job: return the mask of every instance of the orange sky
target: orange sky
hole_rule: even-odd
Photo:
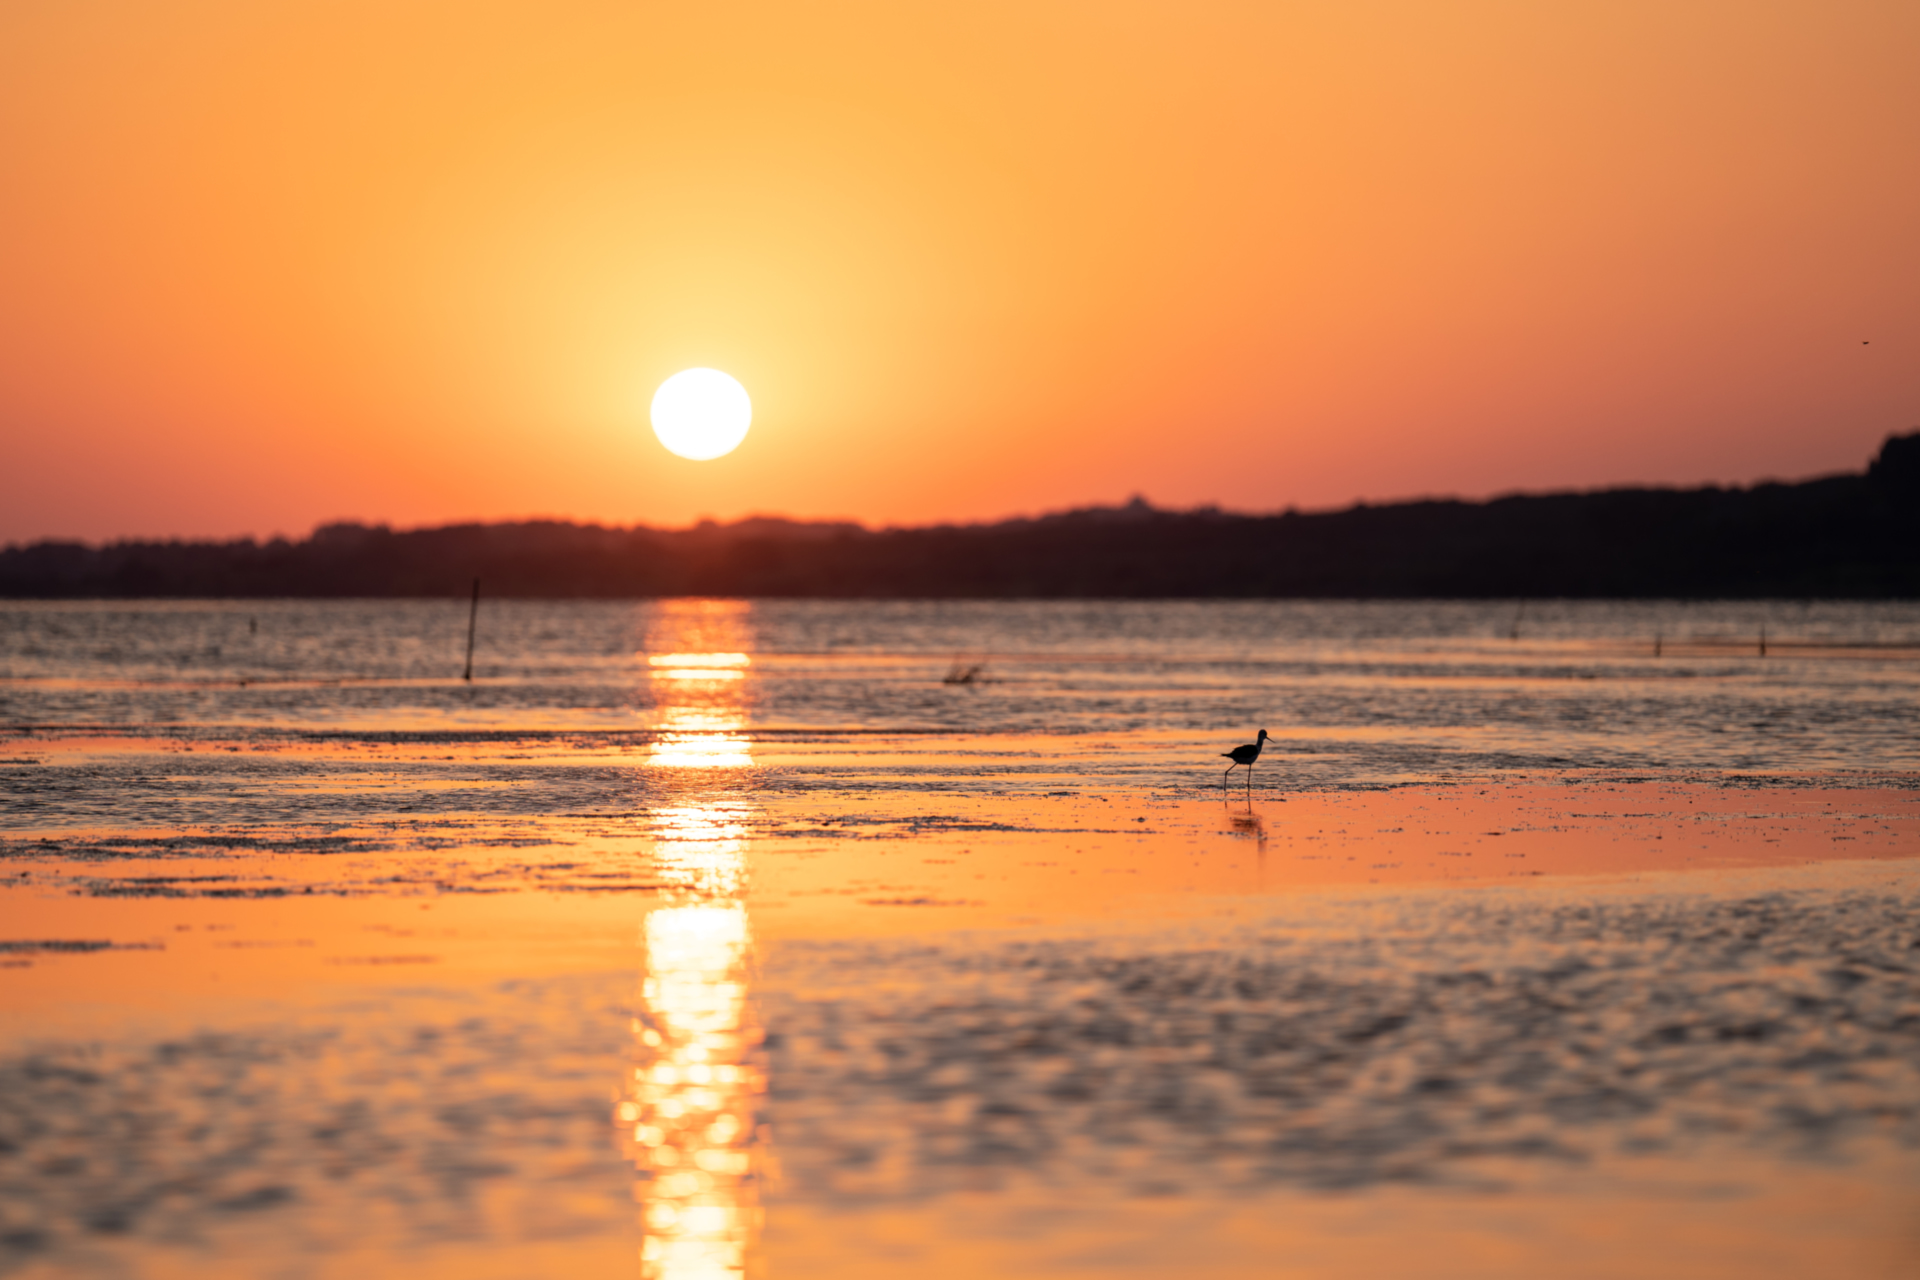
[[[628,523],[767,512],[898,522],[990,517],[1127,497],[1248,509],[1627,482],[1727,482],[1859,468],[1883,436],[1920,425],[1920,6],[1909,0],[1134,3],[493,0],[11,0],[0,27],[0,538],[298,532],[331,517],[418,523],[545,514]],[[728,369],[755,397],[754,431],[736,455],[703,464],[671,458],[651,438],[645,406],[663,376],[695,363]]]

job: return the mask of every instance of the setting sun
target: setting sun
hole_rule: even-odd
[[[655,433],[663,446],[679,457],[697,461],[712,460],[734,451],[746,436],[751,422],[751,402],[742,384],[724,372],[708,368],[691,368],[674,375],[661,384],[651,403],[651,419]]]

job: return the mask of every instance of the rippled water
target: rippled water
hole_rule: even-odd
[[[483,602],[469,685],[465,601],[6,605],[0,609],[0,1270],[35,1276],[627,1275],[654,1280],[810,1275],[1355,1276],[1908,1276],[1920,1268],[1920,938],[1919,604]],[[1218,752],[1266,727],[1276,736],[1253,773],[1224,788]]]
[[[473,684],[462,683],[466,602],[351,602],[13,604],[0,609],[0,720],[17,725],[112,725],[257,733],[323,729],[374,732],[642,731],[660,728],[682,704],[687,685],[659,662],[675,652],[742,654],[738,667],[705,670],[738,680],[727,711],[753,730],[934,730],[975,734],[1172,735],[1210,743],[1264,726],[1295,746],[1352,755],[1351,777],[1420,777],[1461,769],[1587,766],[1767,771],[1914,771],[1920,760],[1911,710],[1920,691],[1920,606],[1913,603],[1393,602],[743,603],[482,603]],[[1343,781],[1341,769],[1318,770],[1315,783]]]

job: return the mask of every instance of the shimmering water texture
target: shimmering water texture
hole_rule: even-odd
[[[640,605],[483,605],[475,683],[460,682],[465,616],[453,603],[27,605],[0,613],[0,1269],[19,1276],[620,1276],[680,1280],[757,1276],[1913,1276],[1920,1262],[1920,756],[1912,717],[1920,607],[1893,605],[820,604],[674,601]],[[1254,774],[1223,781],[1220,750],[1272,730]]]
[[[0,606],[0,724],[125,726],[236,736],[254,747],[332,730],[351,736],[559,731],[605,741],[635,734],[657,749],[666,735],[751,726],[757,735],[782,730],[1068,735],[1115,758],[1075,768],[1104,782],[1177,786],[1206,781],[1200,765],[1262,726],[1278,735],[1275,785],[1322,786],[1544,767],[1776,772],[1920,770],[1910,713],[1920,688],[1920,608],[1910,603],[1022,603],[482,603],[474,684],[460,681],[468,616],[462,601],[14,604]],[[1051,760],[1013,756],[1003,769],[1046,772]],[[932,785],[958,773],[946,761],[917,780]]]

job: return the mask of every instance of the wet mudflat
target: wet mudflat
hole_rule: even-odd
[[[1404,619],[1387,641],[1309,636],[1280,654],[1220,655],[1229,615],[1200,657],[1149,638],[1103,656],[1057,612],[996,624],[1041,657],[999,686],[949,686],[953,626],[812,612],[765,622],[738,601],[623,607],[604,657],[472,694],[403,669],[292,691],[278,714],[243,715],[260,673],[142,668],[125,654],[63,673],[29,669],[51,633],[117,634],[84,610],[15,619],[0,821],[0,1265],[16,1275],[886,1275],[1576,1275],[1909,1276],[1920,1258],[1920,795],[1894,707],[1910,688],[1910,660],[1884,656],[1902,619],[1873,621],[1881,658],[1843,647],[1859,617],[1810,621],[1837,654],[1757,671],[1715,651],[1670,670],[1630,654],[1595,672],[1588,639],[1549,640],[1517,662],[1504,628],[1441,643]],[[1348,709],[1282,723],[1249,784],[1210,771],[1225,738],[1172,712],[1171,686],[1212,716],[1229,697]],[[562,613],[521,618],[523,668],[618,619]],[[892,630],[858,658],[806,656],[788,632],[828,639]],[[211,606],[147,625],[205,639],[246,606]],[[1472,716],[1408,711],[1455,691]],[[1737,713],[1741,759],[1710,766]],[[1205,639],[1207,627],[1176,611],[1161,629]],[[183,686],[218,714],[177,716]],[[1643,724],[1636,737],[1605,714],[1625,704]]]

